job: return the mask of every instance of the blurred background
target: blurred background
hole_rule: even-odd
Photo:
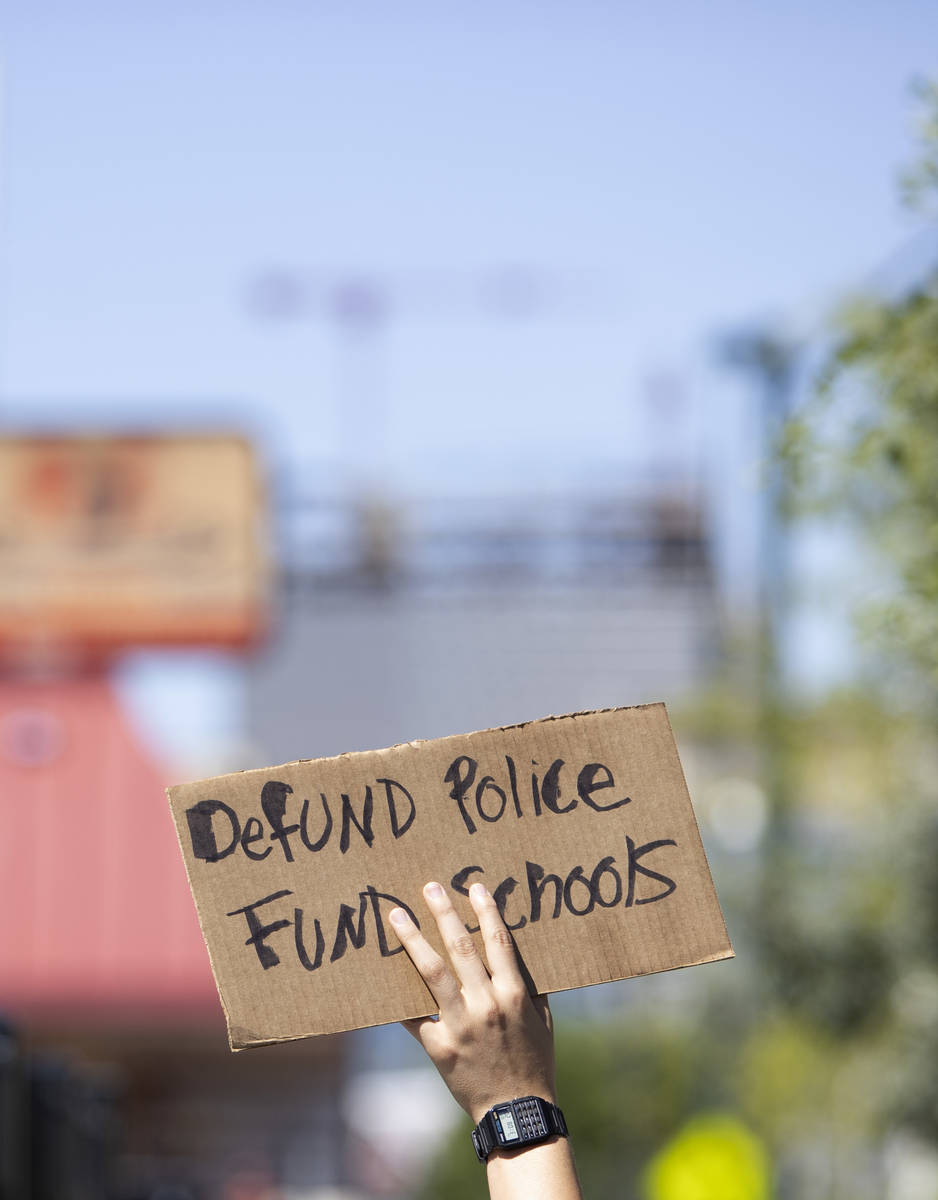
[[[0,1194],[3,1200],[462,1200],[484,1190],[464,1121],[414,1043],[397,1026],[231,1055],[162,789],[174,781],[585,709],[667,701],[737,960],[556,997],[561,1092],[588,1196],[669,1200],[936,1200],[938,1191],[938,228],[938,9],[917,0],[818,5],[553,3],[348,5],[8,0],[0,17]]]

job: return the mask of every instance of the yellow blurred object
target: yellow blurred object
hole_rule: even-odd
[[[643,1182],[645,1200],[771,1200],[771,1171],[768,1156],[760,1140],[732,1115],[712,1115],[694,1118],[656,1155],[646,1170]]]

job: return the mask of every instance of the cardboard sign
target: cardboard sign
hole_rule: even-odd
[[[420,892],[429,879],[446,884],[482,949],[467,895],[472,881],[485,882],[513,933],[531,992],[545,993],[730,957],[732,952],[704,853],[664,704],[551,718],[516,726],[228,775],[169,789],[172,811],[234,1049],[385,1023],[436,1012],[434,1001],[393,933],[387,915],[396,904],[408,908],[431,943],[443,949]]]

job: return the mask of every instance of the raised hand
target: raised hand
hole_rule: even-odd
[[[439,1006],[439,1018],[419,1018],[403,1024],[421,1042],[458,1103],[477,1122],[493,1104],[531,1093],[555,1102],[554,1060],[552,1022],[546,997],[530,997],[522,978],[513,941],[490,894],[480,883],[473,884],[468,895],[481,927],[488,969],[445,890],[437,883],[426,884],[424,897],[434,917],[453,969],[432,948],[403,909],[392,910],[389,920]]]

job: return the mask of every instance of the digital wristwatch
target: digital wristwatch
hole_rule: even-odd
[[[471,1134],[474,1148],[480,1162],[485,1162],[495,1148],[512,1150],[526,1147],[543,1142],[554,1136],[568,1136],[568,1129],[563,1114],[557,1106],[537,1096],[526,1096],[493,1106],[482,1118]]]

